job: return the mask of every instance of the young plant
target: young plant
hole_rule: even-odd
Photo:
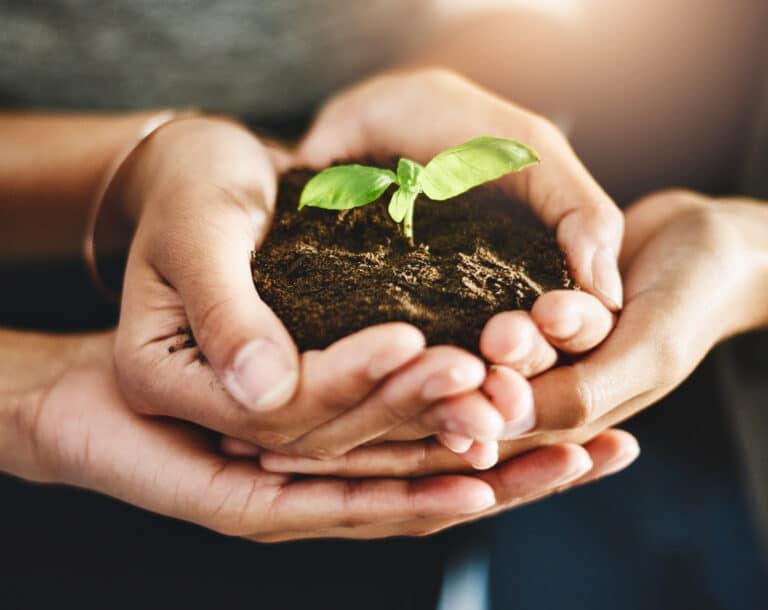
[[[335,210],[343,210],[363,206],[378,199],[391,184],[399,186],[391,197],[388,208],[389,215],[398,224],[402,223],[403,234],[413,243],[413,219],[415,203],[419,194],[423,194],[430,199],[440,201],[454,197],[484,183],[494,180],[506,174],[524,169],[538,162],[538,156],[530,147],[509,139],[482,136],[441,152],[424,166],[405,158],[399,160],[396,173],[387,169],[353,164],[330,167],[317,174],[307,182],[301,194],[298,206],[299,210],[307,206]]]

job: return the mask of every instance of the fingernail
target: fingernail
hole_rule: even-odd
[[[593,286],[596,292],[603,296],[609,308],[615,311],[621,309],[623,297],[621,280],[617,265],[615,252],[609,247],[604,247],[597,250],[593,258],[592,266]]]
[[[496,504],[496,499],[492,489],[488,488],[481,493],[473,494],[471,499],[465,507],[458,512],[465,514],[473,514],[488,509]]]
[[[501,358],[500,362],[513,363],[525,358],[530,352],[532,347],[532,338],[529,334],[525,334],[516,345],[516,346]]]
[[[446,371],[442,371],[434,375],[427,380],[423,386],[421,394],[424,399],[429,401],[452,394],[475,388],[480,386],[485,378],[486,373],[485,366],[479,362],[471,362],[459,367],[453,367]]]
[[[535,411],[531,404],[530,408],[526,409],[522,415],[514,420],[506,422],[500,440],[511,440],[531,431],[534,428],[536,420]]]
[[[564,340],[575,336],[581,328],[582,324],[582,319],[578,314],[572,313],[564,318],[555,322],[542,326],[542,330],[548,335],[556,339]]]
[[[369,378],[373,381],[377,381],[382,379],[406,363],[412,355],[408,353],[404,353],[402,349],[390,349],[384,353],[373,357],[369,365],[367,370]]]
[[[601,476],[607,476],[624,469],[637,459],[640,453],[639,445],[636,442],[631,448],[621,453],[602,467]]]
[[[459,433],[449,432],[439,433],[438,437],[439,441],[447,448],[451,451],[458,454],[462,454],[468,451],[474,441],[471,437]]]
[[[549,487],[553,488],[568,484],[580,478],[588,473],[593,467],[593,461],[586,455],[582,455],[578,461],[561,476],[551,483]]]
[[[486,470],[494,466],[498,461],[498,442],[489,442],[478,445],[478,449],[482,448],[479,456],[474,456],[469,460],[471,465],[476,469],[481,470]]]
[[[268,410],[284,404],[293,393],[298,379],[298,372],[286,353],[270,340],[260,338],[251,341],[240,350],[235,358],[233,367],[224,377],[225,385],[232,396],[242,404],[255,410]]]

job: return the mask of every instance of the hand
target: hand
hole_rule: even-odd
[[[372,538],[396,535],[421,535],[554,492],[567,482],[582,482],[625,464],[635,445],[630,436],[608,432],[583,448],[569,444],[546,448],[480,476],[439,476],[413,480],[378,479],[345,481],[335,478],[306,478],[264,472],[255,461],[229,458],[218,453],[215,435],[187,423],[138,415],[126,402],[118,389],[112,362],[113,334],[59,337],[0,332],[0,356],[7,364],[0,379],[0,470],[31,480],[77,486],[105,494],[158,513],[193,522],[222,533],[262,541],[271,541],[324,537]]]
[[[557,129],[549,122],[491,94],[449,71],[430,69],[379,76],[343,92],[326,105],[298,149],[294,163],[320,168],[337,159],[400,155],[424,162],[441,150],[481,134],[518,138],[532,145],[542,157],[542,165],[504,178],[500,184],[510,195],[526,203],[556,233],[573,275],[587,292],[557,291],[541,296],[531,312],[508,312],[492,319],[484,331],[480,346],[482,353],[495,366],[483,388],[508,421],[503,437],[512,438],[529,431],[535,423],[530,391],[523,377],[529,377],[550,368],[557,360],[556,348],[575,355],[597,346],[609,332],[614,322],[611,312],[620,309],[623,294],[615,257],[622,239],[623,219],[620,212],[587,172]],[[470,463],[491,465],[496,459],[496,443],[474,443],[470,436],[453,433],[439,436],[444,445],[463,454]]]
[[[511,195],[530,207],[543,222],[554,231],[576,281],[588,292],[596,296],[613,312],[621,308],[622,288],[616,260],[622,241],[623,218],[619,210],[582,165],[559,130],[549,121],[496,96],[454,73],[444,69],[422,69],[409,72],[387,74],[370,79],[333,98],[320,112],[314,124],[299,146],[294,163],[320,168],[340,159],[363,158],[370,156],[404,156],[423,163],[444,149],[480,135],[490,135],[521,140],[535,148],[542,160],[540,165],[502,179],[500,185]]]
[[[141,413],[179,418],[231,436],[223,447],[240,455],[253,450],[244,441],[285,453],[330,458],[376,438],[414,438],[453,429],[483,440],[496,439],[503,425],[502,417],[479,390],[486,377],[484,364],[476,357],[449,347],[425,349],[421,332],[401,323],[366,329],[323,350],[300,355],[283,325],[256,293],[251,276],[249,253],[262,242],[271,219],[276,189],[276,163],[282,159],[278,151],[268,152],[249,131],[231,122],[206,117],[175,122],[161,129],[135,151],[115,181],[114,194],[139,221],[127,266],[115,355],[119,383],[131,406]],[[184,350],[189,340],[176,330],[190,327],[196,346]]]
[[[622,257],[626,303],[614,332],[596,350],[570,365],[556,367],[532,380],[538,420],[537,433],[502,446],[501,455],[507,457],[540,445],[555,442],[584,442],[600,431],[654,403],[683,381],[717,342],[733,334],[768,325],[768,254],[764,238],[768,231],[768,208],[747,200],[716,200],[684,191],[666,191],[642,199],[627,210],[627,235]],[[463,463],[433,444],[405,443],[360,449],[332,462],[292,459],[269,454],[262,456],[262,465],[269,470],[360,476],[413,476],[428,473],[462,470]]]

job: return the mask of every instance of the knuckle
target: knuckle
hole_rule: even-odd
[[[587,379],[582,375],[578,373],[577,365],[574,365],[574,371],[577,372],[574,387],[573,397],[567,409],[563,411],[561,425],[564,428],[577,428],[585,425],[593,420],[598,410],[597,391],[595,384]]]
[[[250,435],[256,445],[269,450],[294,455],[300,453],[294,449],[294,445],[300,434],[283,430],[264,429],[263,427]]]
[[[408,408],[403,406],[395,397],[390,396],[385,393],[381,396],[379,406],[380,416],[384,426],[392,428],[400,424],[405,422],[411,418],[411,414],[408,412]]]
[[[337,448],[314,445],[309,447],[303,447],[298,451],[302,456],[309,457],[316,460],[323,461],[329,461],[338,458],[344,454],[343,450]]]
[[[193,325],[195,335],[195,339],[203,352],[208,356],[208,351],[215,351],[215,347],[221,342],[223,332],[231,321],[232,302],[232,298],[220,298],[213,301],[198,314]],[[227,363],[234,357],[234,353],[227,355]]]

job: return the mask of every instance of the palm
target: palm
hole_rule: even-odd
[[[226,533],[264,541],[325,536],[365,538],[422,532],[424,520],[432,518],[447,526],[488,505],[491,492],[487,483],[472,477],[443,476],[415,481],[385,480],[349,481],[327,478],[307,478],[264,472],[256,461],[232,459],[217,453],[215,435],[191,424],[143,416],[131,409],[119,391],[110,357],[111,337],[99,337],[96,355],[65,373],[54,385],[40,408],[35,431],[36,441],[50,479],[98,491],[152,511],[193,522]]]

